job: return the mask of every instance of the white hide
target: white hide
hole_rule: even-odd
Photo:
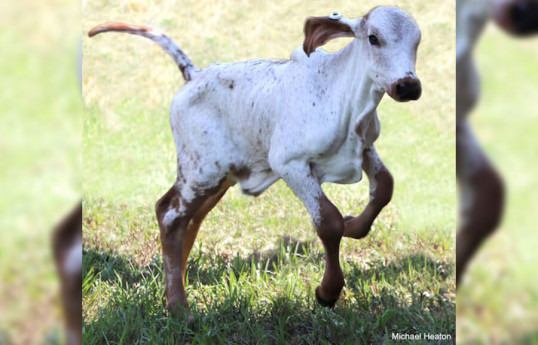
[[[390,87],[399,80],[408,77],[417,79],[415,73],[416,51],[421,39],[421,33],[416,23],[411,15],[396,7],[377,7],[368,14],[364,27],[359,25],[358,31],[355,32],[357,38],[361,39],[366,57],[363,61],[367,63],[367,72],[370,78],[377,84],[383,87],[385,91],[389,92]],[[380,42],[380,46],[371,46],[368,42],[368,36],[375,35]]]
[[[370,13],[367,20],[343,18],[339,20],[352,26],[356,38],[338,53],[330,54],[318,49],[308,57],[300,46],[293,52],[290,60],[259,60],[222,64],[213,64],[206,69],[192,73],[192,80],[179,90],[172,101],[170,119],[176,145],[180,174],[186,181],[209,188],[213,186],[234,167],[248,168],[249,176],[235,176],[245,193],[257,195],[282,177],[303,202],[316,221],[318,198],[322,192],[319,184],[324,182],[355,183],[362,179],[362,151],[372,145],[379,135],[380,126],[375,109],[391,84],[405,77],[415,77],[416,48],[420,39],[420,31],[410,15],[396,7],[378,7]],[[381,46],[372,46],[367,39],[370,34],[376,34],[381,42]],[[181,183],[177,188],[183,193]]]
[[[323,194],[320,184],[324,182],[354,183],[362,179],[363,150],[371,148],[371,154],[367,155],[373,170],[381,162],[373,146],[380,130],[376,109],[385,92],[395,99],[394,91],[402,80],[420,85],[415,73],[416,51],[422,34],[411,15],[396,7],[375,7],[363,18],[349,19],[335,13],[324,25],[331,26],[332,19],[343,35],[333,32],[332,37],[347,36],[350,28],[356,38],[338,53],[329,54],[318,48],[308,56],[301,46],[296,49],[289,60],[255,60],[224,64],[216,63],[203,70],[196,69],[183,51],[167,36],[147,27],[120,23],[103,23],[90,31],[90,36],[109,31],[119,31],[147,37],[159,44],[174,60],[182,71],[187,82],[176,94],[171,104],[170,121],[176,146],[178,162],[178,176],[175,187],[180,196],[178,209],[168,209],[163,221],[166,225],[173,222],[197,196],[228,178],[240,183],[243,191],[256,196],[282,177],[307,208],[316,224],[319,220],[319,199]],[[380,43],[373,45],[368,38],[374,34]]]

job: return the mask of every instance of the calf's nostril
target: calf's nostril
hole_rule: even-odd
[[[514,4],[511,9],[511,16],[514,23],[520,22],[524,20],[527,13],[529,9],[529,4],[526,2],[519,2],[515,4]]]
[[[408,81],[406,82],[401,82],[396,85],[396,92],[399,99],[403,101],[416,100],[420,97],[421,93],[421,86],[419,82]]]
[[[402,83],[398,83],[396,89],[398,95],[401,96],[404,94],[408,84],[404,82],[400,82]]]

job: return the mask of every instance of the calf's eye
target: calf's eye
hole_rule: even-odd
[[[376,46],[374,45],[379,45],[379,41],[377,37],[374,35],[369,35],[368,37],[370,44]]]

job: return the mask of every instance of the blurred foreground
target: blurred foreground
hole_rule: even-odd
[[[0,186],[2,193],[0,208],[0,344],[50,344],[63,343],[64,338],[61,317],[59,284],[53,261],[51,234],[53,227],[75,206],[81,195],[81,101],[77,78],[77,55],[80,27],[80,4],[75,1],[46,1],[3,2],[0,8],[0,72],[2,83],[0,94]]]
[[[467,98],[480,95],[480,99],[469,120],[469,126],[474,132],[480,145],[487,154],[489,162],[504,180],[505,196],[504,220],[492,235],[495,225],[483,234],[491,237],[480,247],[460,282],[457,304],[457,321],[458,343],[501,344],[533,344],[538,342],[538,282],[536,272],[538,234],[533,216],[538,209],[538,199],[535,191],[538,184],[538,162],[535,157],[538,143],[534,134],[538,129],[538,109],[535,104],[538,93],[538,38],[521,38],[536,31],[537,1],[458,1],[458,127],[464,122]],[[469,80],[469,73],[461,73],[462,50],[468,44],[476,43],[473,60],[476,64],[481,81],[473,87],[466,83],[461,87],[463,79]],[[468,210],[466,193],[477,199],[477,189],[469,191],[465,184],[460,184],[461,211]],[[499,216],[498,209],[487,207],[481,219],[492,219]],[[463,5],[469,9],[467,21],[462,21]],[[463,245],[461,233],[458,237],[458,256]],[[464,229],[467,214],[463,213],[460,221]],[[465,94],[461,92],[467,87],[472,92]],[[488,196],[481,206],[492,201]],[[496,25],[488,23],[492,16]],[[491,193],[491,189],[486,188],[484,193]],[[459,151],[458,164],[462,155]],[[480,149],[474,148],[474,155]],[[518,24],[519,18],[525,18]]]

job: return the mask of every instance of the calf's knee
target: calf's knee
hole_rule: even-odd
[[[179,194],[172,188],[162,197],[158,200],[155,206],[157,218],[161,233],[161,242],[164,244],[167,239],[174,236],[180,228],[187,226],[188,222],[190,221],[190,217],[179,212]]]
[[[502,179],[492,167],[487,167],[474,177],[471,182],[471,187],[473,190],[473,206],[467,216],[471,223],[467,226],[477,235],[481,237],[485,237],[491,234],[498,226],[502,218],[504,203],[505,187]]]
[[[376,183],[376,187],[371,200],[374,205],[381,208],[387,205],[391,200],[393,192],[393,184],[394,186],[393,177],[387,169],[383,169],[376,173],[375,177]]]
[[[344,232],[344,221],[342,216],[338,209],[324,196],[322,196],[319,203],[320,205],[320,218],[318,224],[316,224],[316,230],[318,234],[322,241],[327,243],[336,241],[339,242]]]

